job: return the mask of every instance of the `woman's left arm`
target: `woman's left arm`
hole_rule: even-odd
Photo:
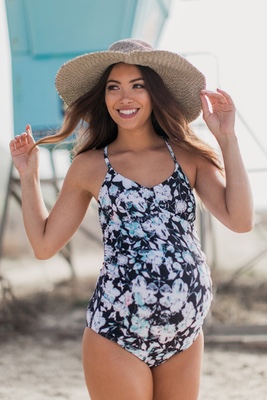
[[[225,175],[224,179],[216,168],[204,161],[200,163],[197,170],[196,189],[203,202],[213,215],[221,221],[226,226],[230,229],[237,232],[246,232],[252,230],[254,223],[254,209],[252,193],[247,173],[243,162],[235,132],[235,106],[230,96],[225,92],[218,89],[217,92],[206,91],[202,91],[201,96],[203,115],[204,120],[220,146],[224,163]]]

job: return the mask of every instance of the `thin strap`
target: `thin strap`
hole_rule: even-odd
[[[111,167],[111,166],[108,156],[107,152],[108,148],[108,147],[107,145],[104,149],[104,159],[106,164],[110,169]],[[174,153],[173,150],[167,140],[165,140],[166,145],[175,163],[177,163],[177,161]]]
[[[107,145],[104,149],[104,158],[105,162],[109,169],[111,166],[108,158],[107,151],[108,146]]]
[[[176,164],[177,162],[175,155],[171,146],[167,140],[165,140],[165,142],[173,159]]]

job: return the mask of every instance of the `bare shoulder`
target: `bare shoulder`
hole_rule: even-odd
[[[173,145],[172,143],[172,148],[175,154],[177,161],[188,179],[192,188],[194,188],[196,183],[196,178],[198,169],[202,164],[203,163],[208,163],[208,161],[206,160],[200,155],[196,153],[192,153],[183,149],[177,145]]]
[[[103,150],[90,150],[85,152],[84,152],[76,156],[73,161],[73,165],[75,165],[75,169],[77,168],[81,174],[84,171],[90,172],[94,172],[96,170],[100,167],[105,165]]]
[[[104,160],[103,150],[90,150],[76,156],[73,161],[70,168],[69,173],[71,176],[73,181],[84,190],[90,192],[96,199],[105,176],[107,169],[106,164]]]
[[[182,169],[188,178],[192,188],[195,188],[197,192],[203,196],[203,192],[205,193],[211,191],[210,186],[213,185],[214,186],[216,181],[220,185],[224,183],[224,179],[219,169],[206,158],[200,154],[188,152],[184,150],[177,146],[173,146],[176,158]]]

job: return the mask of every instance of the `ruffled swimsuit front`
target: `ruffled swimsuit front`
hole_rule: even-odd
[[[145,187],[117,173],[112,167],[109,161],[106,147],[103,153],[108,170],[101,188],[98,201],[100,223],[103,231],[104,249],[104,261],[96,287],[87,309],[87,326],[104,337],[113,341],[143,361],[150,367],[159,365],[174,355],[186,349],[193,343],[200,333],[204,319],[209,310],[212,297],[210,273],[195,230],[195,216],[196,202],[188,180],[178,163],[169,143],[165,142],[174,161],[174,172],[167,180],[151,188]]]

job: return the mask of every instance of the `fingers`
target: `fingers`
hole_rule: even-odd
[[[28,145],[29,141],[28,138],[28,134],[26,133],[22,133],[21,135],[17,135],[12,141],[11,139],[10,145],[10,149],[14,151],[15,150],[19,150],[17,149],[24,147],[22,146]]]
[[[13,151],[20,149],[26,146],[31,146],[34,144],[34,140],[32,136],[32,132],[31,127],[30,125],[26,125],[26,127],[25,132],[24,132],[21,134],[14,137],[15,138],[11,140],[9,146],[10,146],[10,150]]]
[[[232,101],[232,99],[230,95],[226,92],[221,89],[220,90],[218,87],[217,92],[222,94],[228,101]]]
[[[210,113],[209,104],[206,96],[205,95],[204,91],[202,91],[201,94],[200,99],[201,99],[203,115],[208,115]]]
[[[215,91],[203,90],[201,91],[201,95],[206,96],[212,102],[216,102],[222,104],[229,104],[233,105],[234,104],[232,99],[230,95],[226,92],[218,88],[216,92]]]

